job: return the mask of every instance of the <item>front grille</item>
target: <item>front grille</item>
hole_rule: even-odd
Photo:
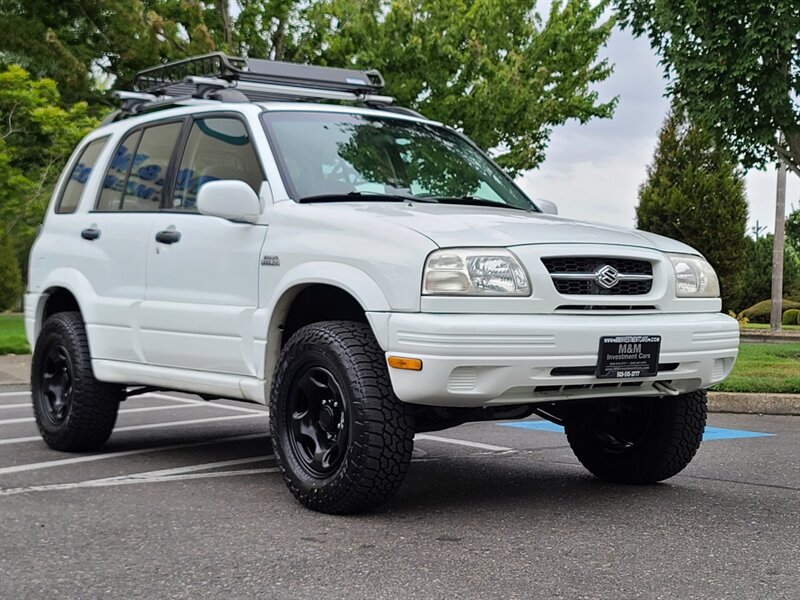
[[[564,295],[641,295],[649,293],[652,288],[652,264],[646,260],[594,257],[550,257],[541,259],[552,278],[557,291]],[[599,271],[607,266],[616,271],[617,281],[609,287],[602,286],[598,280]]]

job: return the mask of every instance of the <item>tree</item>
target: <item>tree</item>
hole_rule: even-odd
[[[737,308],[744,281],[743,274],[746,264],[747,245],[746,240],[747,205],[743,178],[730,156],[718,147],[709,133],[690,123],[680,110],[673,110],[662,127],[653,162],[648,168],[646,182],[640,187],[637,211],[638,228],[681,240],[701,252],[714,267],[719,276],[724,310]]]
[[[329,0],[312,4],[299,15],[308,26],[292,42],[292,54],[285,56],[318,64],[380,69],[387,81],[387,93],[396,97],[399,103],[421,111],[427,116],[459,128],[484,149],[494,149],[496,160],[511,173],[535,167],[542,161],[552,128],[573,118],[583,122],[612,115],[617,99],[601,103],[592,85],[607,78],[613,69],[605,60],[597,60],[598,53],[609,37],[614,21],[602,18],[608,2],[592,3],[588,0],[553,0],[546,22],[535,11],[535,0]]]
[[[78,103],[66,108],[61,107],[61,99],[55,82],[49,79],[33,80],[25,70],[18,66],[13,66],[0,73],[0,224],[0,238],[10,238],[21,265],[25,266],[28,249],[37,225],[41,222],[44,211],[59,173],[78,141],[97,124],[97,119],[89,113],[87,103]]]
[[[748,238],[747,265],[745,273],[745,283],[743,290],[740,308],[746,308],[771,297],[771,280],[773,235],[769,234],[758,239]],[[800,253],[788,245],[785,250],[783,267],[784,287],[783,298],[800,301]]]
[[[3,235],[0,231],[0,311],[11,310],[16,308],[19,302],[23,289],[21,276],[18,262],[9,235]]]
[[[776,162],[779,153],[800,175],[800,7],[798,0],[615,0],[624,23],[631,26],[636,35],[648,34],[653,48],[661,55],[666,74],[671,78],[669,90],[679,107],[687,111],[694,122],[701,124],[714,133],[720,143],[732,151],[745,168],[762,167],[769,162]],[[786,143],[779,147],[776,138],[778,131],[783,134]]]
[[[52,4],[49,0],[0,0],[0,60],[15,60],[39,73],[63,82],[67,100],[90,97],[93,73],[114,74],[117,88],[129,87],[136,71],[163,61],[214,50],[223,50],[248,56],[344,67],[379,68],[387,80],[387,92],[405,105],[463,130],[483,148],[493,150],[499,163],[512,172],[533,168],[542,161],[552,128],[574,118],[582,122],[611,116],[617,100],[601,101],[592,86],[608,77],[612,70],[608,62],[597,58],[613,27],[613,20],[603,17],[610,0],[553,0],[546,21],[536,11],[536,0],[237,0],[241,10],[235,18],[227,0],[101,0]]]
[[[786,219],[785,226],[786,240],[788,245],[793,247],[796,251],[800,253],[800,208],[796,208]]]
[[[228,6],[229,0],[220,2],[192,0],[106,0],[59,2],[48,0],[0,0],[0,64],[19,64],[38,78],[48,77],[56,80],[67,101],[90,100],[97,102],[101,99],[94,81],[97,74],[113,75],[122,87],[129,88],[136,72],[164,61],[202,53],[215,49],[225,49],[223,24],[217,4]]]

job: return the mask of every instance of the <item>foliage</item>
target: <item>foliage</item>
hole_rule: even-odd
[[[769,323],[772,304],[772,301],[768,299],[759,302],[740,312],[740,317],[746,317],[750,322],[757,323]],[[794,301],[787,298],[782,299],[782,311],[793,309],[800,309],[800,302]]]
[[[56,180],[66,160],[79,140],[96,125],[97,121],[89,112],[86,103],[78,103],[63,109],[55,81],[49,79],[33,80],[25,70],[17,65],[0,72],[0,223],[0,237],[10,237],[18,255],[20,264],[24,265],[29,244],[42,217]]]
[[[800,208],[797,208],[787,216],[785,223],[785,232],[787,244],[791,246],[800,253]]]
[[[535,12],[536,0],[237,0],[241,10],[234,20],[227,0],[198,2],[187,0],[102,0],[53,4],[48,0],[0,0],[0,60],[17,60],[37,73],[58,79],[69,99],[89,97],[93,83],[91,71],[117,76],[116,87],[128,88],[136,71],[163,61],[219,49],[238,54],[342,67],[379,68],[387,79],[387,93],[432,118],[460,128],[483,148],[496,150],[498,161],[512,172],[532,168],[542,161],[552,128],[574,118],[582,122],[611,116],[617,99],[601,102],[591,86],[607,78],[612,70],[607,61],[596,59],[612,30],[613,20],[604,17],[609,0],[553,0],[546,21]]]
[[[17,308],[23,291],[22,279],[16,255],[9,235],[0,235],[0,311],[11,310]]]
[[[30,349],[25,335],[23,315],[18,314],[0,314],[0,355],[9,354],[30,354]]]
[[[637,224],[639,228],[677,239],[695,248],[705,256],[714,267],[720,279],[723,306],[726,310],[737,307],[744,280],[743,275],[746,263],[747,241],[746,235],[747,207],[743,179],[730,157],[718,148],[709,134],[688,122],[682,113],[673,111],[667,118],[661,131],[653,162],[648,168],[648,178],[639,191],[640,202],[637,208]]]
[[[671,78],[669,90],[679,106],[688,111],[694,122],[706,124],[723,145],[731,149],[746,168],[777,160],[776,132],[783,132],[787,142],[780,152],[796,167],[800,167],[800,18],[800,4],[795,0],[614,0],[624,23],[631,26],[636,35],[647,34],[653,47],[661,56],[666,75]]]
[[[782,325],[800,325],[800,309],[788,309],[783,313],[782,318]]]
[[[98,97],[93,94],[93,75],[97,73],[112,74],[125,86],[129,86],[136,71],[164,60],[205,52],[218,47],[206,21],[219,22],[219,12],[215,8],[217,3],[192,0],[95,0],[91,2],[53,2],[49,0],[0,0],[0,60],[7,64],[19,63],[37,78],[46,77],[56,80],[68,102]]]
[[[745,286],[742,293],[740,306],[749,306],[771,296],[772,265],[773,255],[773,235],[769,234],[756,240],[748,237],[747,267],[745,273]],[[800,300],[800,254],[788,245],[784,250],[783,292],[785,298]]]
[[[742,343],[739,354],[730,377],[712,389],[718,391],[752,393],[800,393],[800,343]]]

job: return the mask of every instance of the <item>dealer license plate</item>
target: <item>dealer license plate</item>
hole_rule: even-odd
[[[661,340],[661,336],[633,335],[609,336],[600,338],[600,345],[596,376],[601,379],[626,379],[657,375]]]

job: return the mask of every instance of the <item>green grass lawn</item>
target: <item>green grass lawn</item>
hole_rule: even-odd
[[[746,330],[753,329],[769,329],[771,325],[760,323],[747,323],[741,327]],[[800,325],[782,325],[782,330],[793,331],[800,331]]]
[[[739,357],[731,375],[727,380],[714,388],[719,391],[744,392],[800,393],[800,342],[796,343],[745,343],[741,345]],[[0,314],[0,354],[26,354],[30,352],[24,333],[23,318],[21,314]]]
[[[0,314],[0,355],[5,354],[27,354],[31,352],[25,336],[23,318],[22,314]]]
[[[741,343],[739,356],[733,371],[728,379],[713,388],[718,391],[740,392],[785,393],[800,393],[800,343]]]

